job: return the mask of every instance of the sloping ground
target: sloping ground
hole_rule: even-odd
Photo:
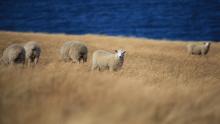
[[[88,35],[45,34],[5,32],[0,32],[0,47],[1,55],[4,48],[13,43],[17,43],[22,44],[31,40],[38,41],[41,45],[43,50],[39,65],[34,68],[20,67],[8,67],[0,66],[0,123],[3,124],[102,124],[185,124],[218,124],[220,120],[220,43],[212,43],[210,51],[206,57],[197,56],[191,56],[187,54],[185,49],[186,43],[176,41],[170,42],[165,40],[159,41],[145,39]],[[124,65],[122,70],[112,73],[107,71],[103,72],[93,72],[90,70],[91,66],[91,55],[94,50],[101,49],[112,51],[119,48],[124,48],[127,52]],[[85,64],[75,64],[62,62],[59,57],[59,50],[64,41],[77,40],[84,42],[89,47],[89,61]]]

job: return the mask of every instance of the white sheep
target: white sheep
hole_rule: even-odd
[[[41,51],[41,49],[38,43],[34,41],[31,41],[27,43],[24,45],[24,47],[26,54],[26,60],[28,64],[29,67],[31,63],[34,63],[36,65],[38,62],[40,57]]]
[[[99,71],[102,70],[106,70],[106,69],[111,71],[115,71],[121,69],[122,66],[124,61],[124,56],[126,51],[125,51],[121,49],[117,50],[115,50],[115,53],[108,52],[103,50],[98,50],[93,53],[92,64],[92,70],[94,70],[98,69]]]
[[[24,46],[22,46],[18,44],[13,44],[9,46],[3,51],[3,56],[1,58],[1,63],[4,64],[12,64],[10,65],[19,64],[24,64],[25,62],[25,51],[23,47]]]
[[[61,57],[65,62],[71,60],[72,60],[73,63],[77,63],[76,62],[80,63],[81,60],[84,62],[82,63],[87,62],[87,58],[88,50],[86,46],[82,43],[78,41],[67,41],[69,42],[65,42],[61,48],[60,52],[61,56]]]
[[[187,47],[188,53],[194,55],[206,55],[209,51],[211,43],[210,42],[206,42],[201,45],[189,44]]]

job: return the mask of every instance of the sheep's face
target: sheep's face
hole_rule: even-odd
[[[121,59],[124,58],[125,52],[127,51],[120,49],[119,50],[115,50],[117,57]]]
[[[212,43],[208,42],[205,42],[204,45],[206,46],[208,46]]]
[[[39,55],[41,51],[39,48],[33,47],[35,48],[32,48],[31,52],[32,50],[32,55],[35,56],[39,56]]]

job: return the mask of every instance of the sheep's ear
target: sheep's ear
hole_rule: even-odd
[[[116,53],[119,51],[115,50]]]
[[[126,53],[126,51],[122,52],[125,53]]]

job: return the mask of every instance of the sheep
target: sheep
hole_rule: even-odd
[[[66,62],[70,60],[72,60],[73,63],[80,63],[81,60],[84,62],[82,63],[87,62],[87,58],[88,50],[86,46],[82,43],[78,41],[68,41],[64,43],[60,50],[60,52],[62,60],[64,60]]]
[[[204,44],[202,45],[189,44],[187,47],[188,53],[194,55],[206,55],[209,51],[211,43],[209,42],[204,42],[206,43],[202,43]]]
[[[25,64],[25,51],[24,47],[18,44],[13,44],[9,46],[3,51],[3,54],[1,58],[1,64],[8,64],[12,65],[17,64]]]
[[[103,50],[98,50],[93,53],[92,64],[92,70],[94,70],[98,69],[99,71],[101,70],[105,70],[116,71],[122,68],[122,67],[124,60],[124,56],[126,51],[121,49],[117,50],[115,50],[115,53],[108,52]]]
[[[38,43],[34,41],[29,41],[31,42],[27,42],[24,46],[24,47],[26,54],[26,60],[28,64],[28,66],[30,66],[32,62],[33,63],[36,65],[38,63],[40,56],[41,52],[41,48]]]

